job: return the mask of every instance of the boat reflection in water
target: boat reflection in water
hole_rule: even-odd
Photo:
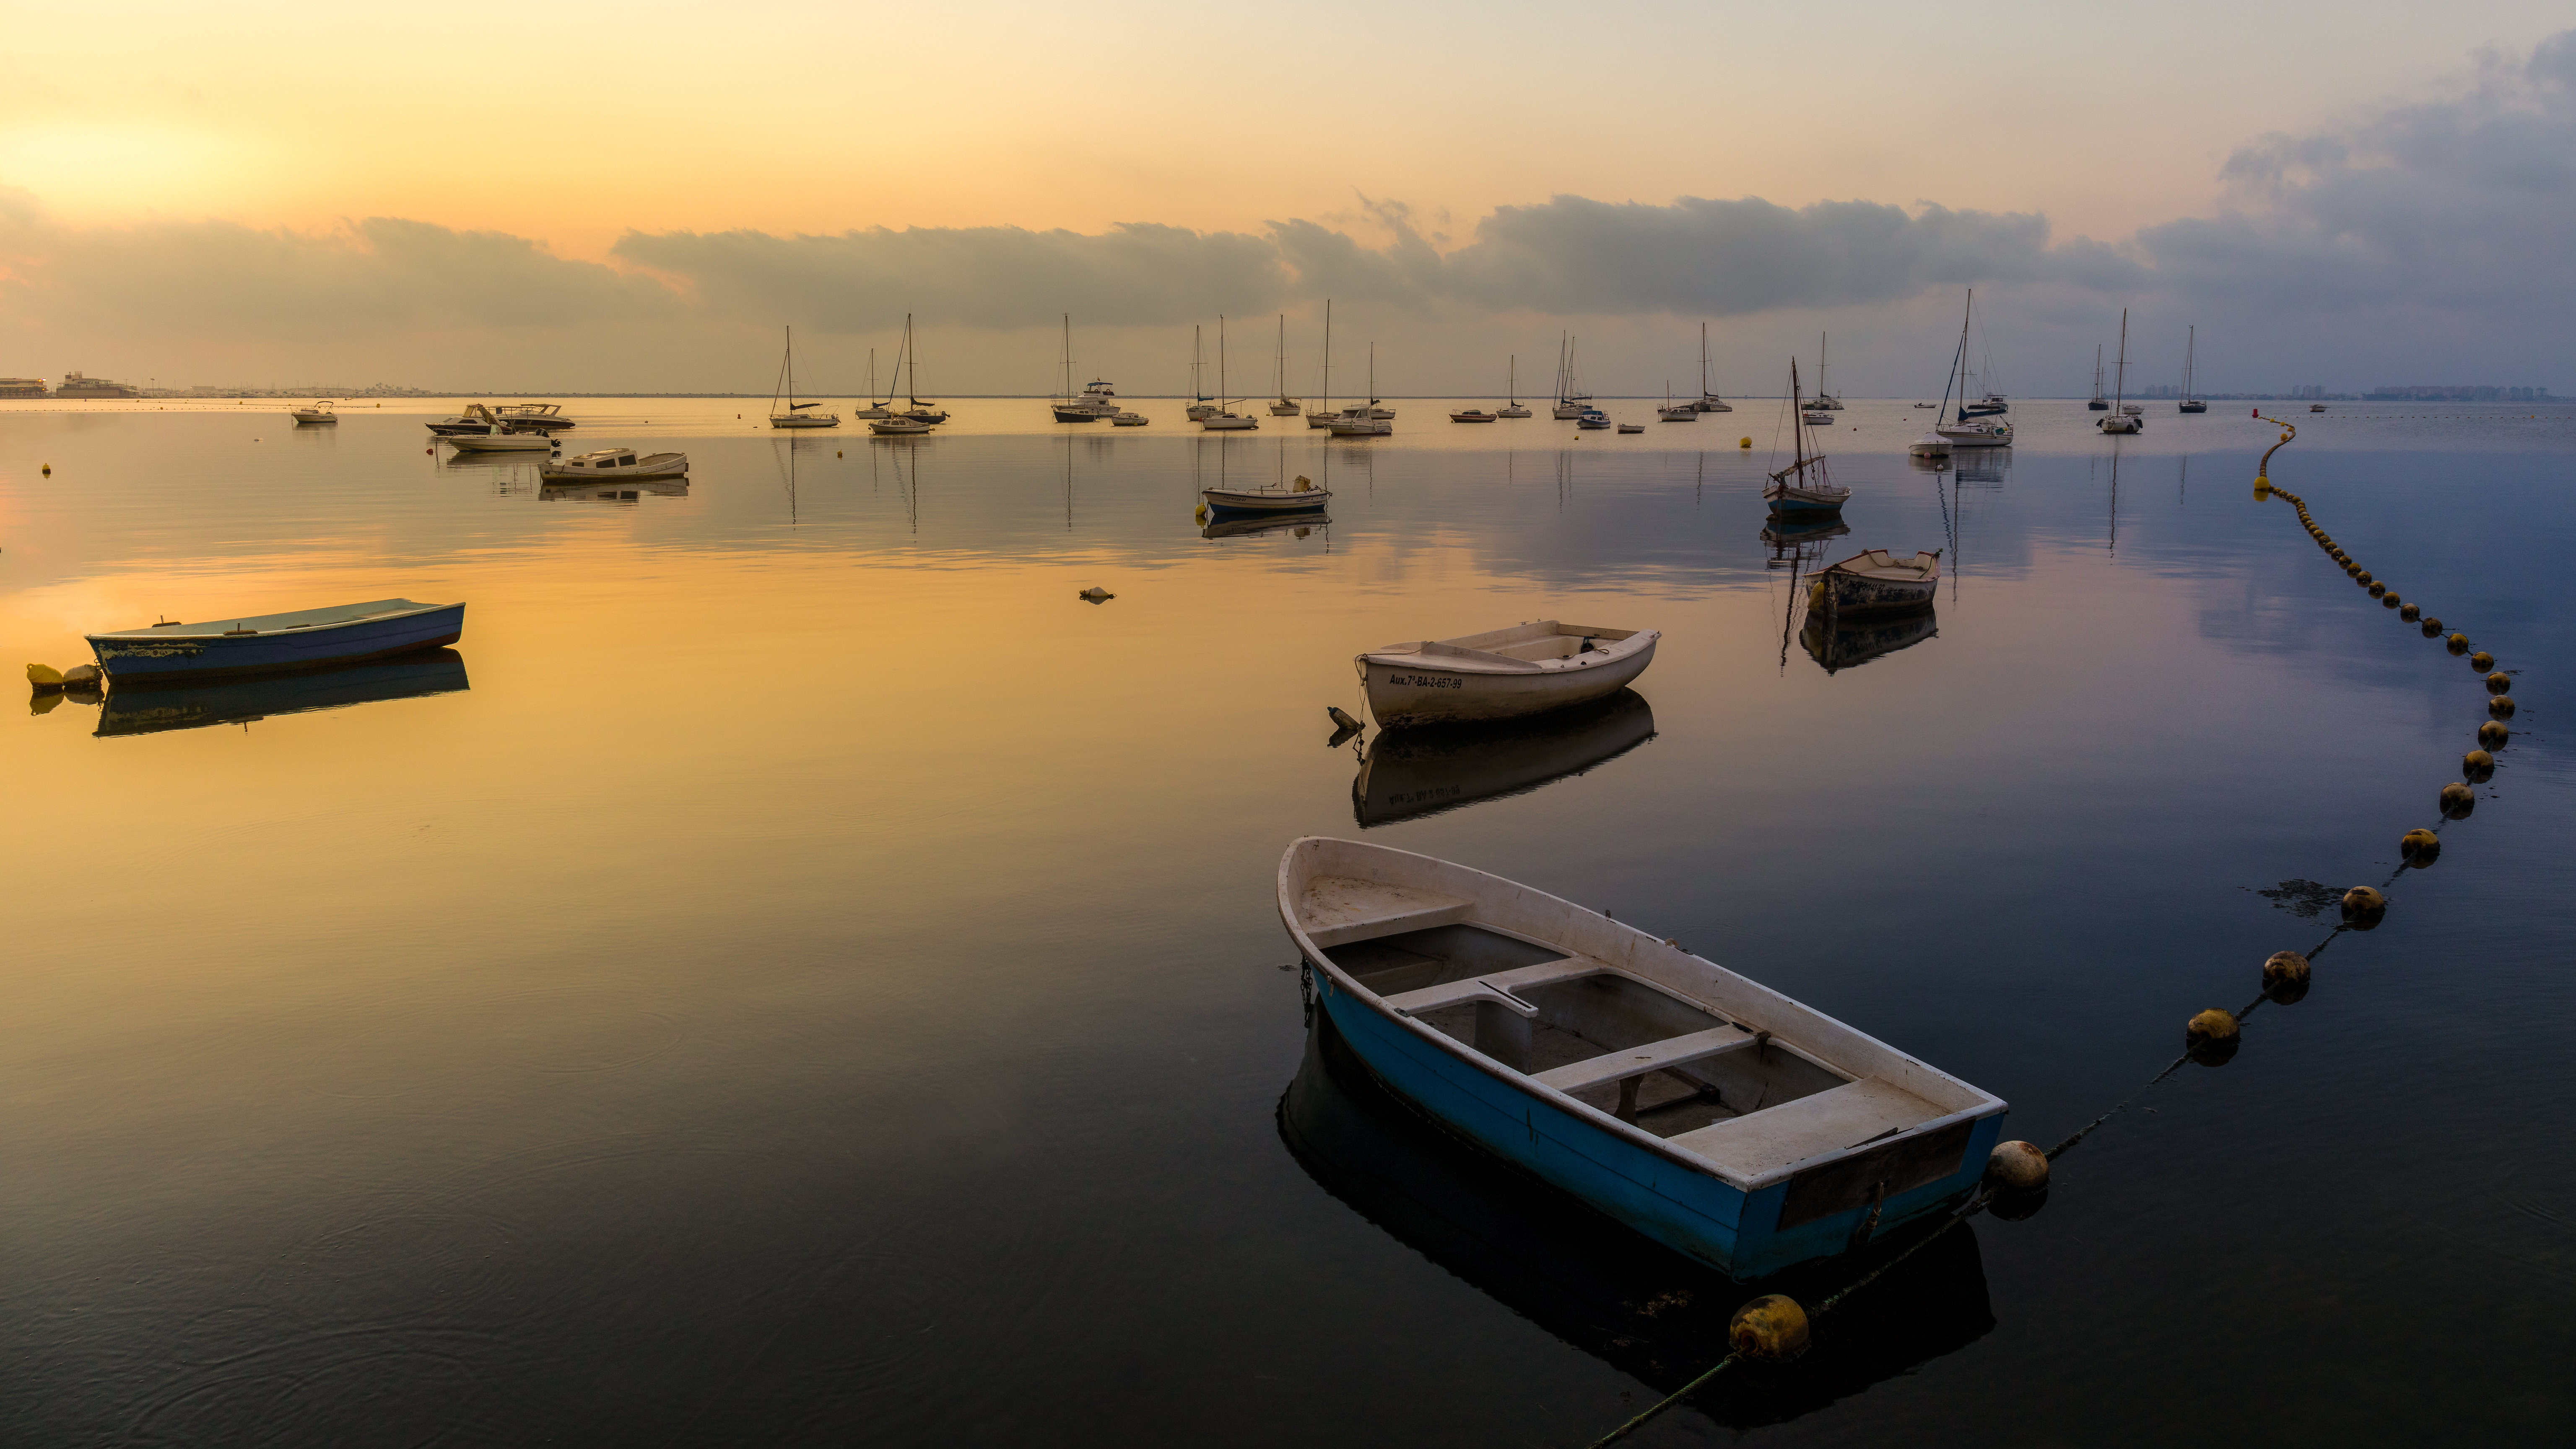
[[[1315,1016],[1300,1069],[1278,1105],[1279,1130],[1289,1152],[1323,1189],[1429,1260],[1574,1347],[1641,1381],[1658,1394],[1675,1391],[1728,1353],[1727,1323],[1738,1306],[1764,1293],[1781,1291],[1811,1306],[1920,1242],[1924,1228],[1894,1232],[1866,1249],[1746,1285],[1671,1251],[1434,1128],[1374,1080],[1321,1012]],[[1995,1326],[1973,1225],[1943,1231],[1816,1326],[1814,1350],[1790,1365],[1743,1364],[1694,1399],[1689,1407],[1724,1427],[1743,1429],[1799,1418],[1968,1345]]]
[[[120,682],[106,695],[96,735],[119,736],[250,722],[275,716],[469,690],[464,659],[451,648],[410,654],[391,661],[340,668],[197,684],[137,685]]]
[[[1352,789],[1355,818],[1365,828],[1532,790],[1618,757],[1655,736],[1650,705],[1632,689],[1592,703],[1516,720],[1383,730],[1370,744]]]
[[[540,488],[539,497],[546,501],[588,501],[637,502],[642,496],[687,497],[689,492],[689,481],[685,478],[623,480],[611,488],[589,483],[547,483]]]
[[[1829,674],[1863,664],[1931,638],[1938,632],[1935,611],[1927,607],[1902,615],[1845,616],[1838,621],[1812,611],[1798,637],[1803,647]]]
[[[1245,514],[1226,511],[1215,513],[1201,531],[1201,537],[1207,539],[1243,538],[1285,532],[1299,538],[1309,537],[1315,529],[1329,527],[1331,519],[1322,511],[1280,514]]]

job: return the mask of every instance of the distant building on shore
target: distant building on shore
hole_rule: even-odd
[[[66,375],[53,394],[59,398],[133,398],[141,396],[141,390],[133,386],[104,379],[89,378],[76,370]]]
[[[2378,401],[2558,402],[2545,387],[2506,387],[2487,385],[2411,385],[2400,387],[2375,388],[2364,395],[2368,400]]]
[[[0,378],[0,399],[14,399],[43,398],[51,395],[44,378]]]

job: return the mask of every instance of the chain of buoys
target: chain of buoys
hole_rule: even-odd
[[[1784,1294],[1762,1295],[1740,1307],[1729,1324],[1729,1352],[1699,1376],[1590,1444],[1596,1449],[1622,1439],[1702,1389],[1739,1361],[1784,1361],[1802,1356],[1812,1344],[1812,1323],[1952,1227],[1983,1209],[2009,1222],[2030,1216],[2046,1199],[2051,1163],[2188,1063],[2219,1067],[2237,1055],[2246,1021],[2264,1004],[2291,1005],[2307,995],[2315,959],[2345,931],[2367,931],[2380,923],[2389,905],[2383,889],[2356,884],[2339,898],[2340,922],[2308,952],[2276,951],[2261,964],[2259,994],[2240,1010],[2206,1008],[2186,1020],[2184,1052],[2125,1098],[2045,1152],[2026,1141],[2005,1141],[1991,1151],[1981,1183],[1942,1223],[1808,1312]],[[2493,776],[2492,750],[2503,746],[2511,733],[2501,721],[2514,713],[2509,675],[2494,669],[2493,657],[2483,650],[2471,653],[2468,637],[2454,631],[2445,640],[2448,653],[2465,656],[2485,677],[2491,717],[2476,732],[2480,745],[2462,758],[2466,781],[2444,785],[2438,811],[2444,819],[2464,819],[2475,806],[2474,784]],[[2442,622],[2373,577],[2331,540],[2298,496],[2269,483],[2269,459],[2297,436],[2294,424],[2267,418],[2284,429],[2279,440],[2261,456],[2253,489],[2258,502],[2277,494],[2292,504],[2311,538],[2359,584],[2429,638],[2444,638]],[[2401,836],[2399,872],[2429,867],[2441,852],[2440,836],[2420,826]]]

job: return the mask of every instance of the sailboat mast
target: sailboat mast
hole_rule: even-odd
[[[1331,355],[1330,336],[1332,299],[1328,298],[1325,313],[1323,370],[1322,375],[1323,391],[1322,402],[1324,412],[1330,414],[1330,363]]]
[[[2125,399],[2125,341],[2127,310],[2124,307],[2119,338],[2119,348],[2115,373],[2115,410]]]
[[[2193,367],[2196,349],[2196,324],[2187,328],[2187,346],[2185,375],[2183,382],[2183,398],[2189,401],[2193,395]]]
[[[1227,388],[1226,374],[1225,317],[1221,313],[1220,318],[1220,391],[1217,398],[1221,412],[1226,410],[1227,406],[1226,398]]]
[[[1703,321],[1702,328],[1700,367],[1701,396],[1704,400],[1709,396],[1708,369],[1707,324]]]
[[[1827,348],[1828,334],[1820,330],[1819,398],[1820,402],[1831,395],[1828,384],[1827,360]]]

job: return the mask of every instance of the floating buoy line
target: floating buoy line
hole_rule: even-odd
[[[2222,1066],[2239,1051],[2246,1021],[2266,1002],[2289,1006],[2307,995],[2316,958],[2347,931],[2367,931],[2381,923],[2389,904],[2386,892],[2407,871],[2428,868],[2440,856],[2441,840],[2436,830],[2417,826],[2400,837],[2398,870],[2379,887],[2353,885],[2339,898],[2340,921],[2308,951],[2279,950],[2262,962],[2260,991],[2240,1010],[2206,1008],[2186,1020],[2184,1051],[2131,1094],[2044,1152],[2029,1142],[2006,1141],[1991,1150],[1983,1181],[1960,1206],[1896,1254],[1807,1310],[1786,1295],[1764,1294],[1741,1306],[1729,1323],[1728,1353],[1690,1382],[1592,1442],[1588,1449],[1616,1443],[1703,1389],[1733,1366],[1745,1360],[1781,1362],[1797,1358],[1811,1346],[1811,1325],[1960,1222],[1988,1209],[2007,1222],[2030,1216],[2045,1202],[2051,1163],[2186,1065]],[[2464,820],[2475,807],[2474,788],[2494,775],[2494,753],[2510,740],[2512,678],[2462,632],[2453,631],[2364,569],[2333,541],[2297,494],[2271,484],[2267,469],[2272,456],[2295,439],[2297,427],[2281,418],[2264,418],[2283,429],[2280,439],[2261,456],[2253,489],[2257,502],[2277,496],[2291,503],[2311,539],[2372,597],[2485,676],[2489,717],[2476,728],[2478,746],[2462,756],[2462,779],[2441,787],[2437,809],[2443,820]]]

